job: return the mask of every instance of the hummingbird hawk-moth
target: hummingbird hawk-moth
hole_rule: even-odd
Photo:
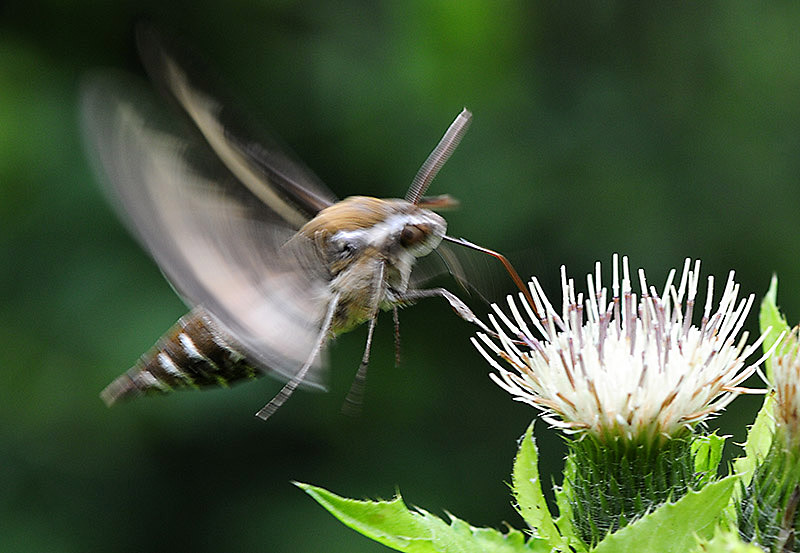
[[[466,109],[460,113],[418,173],[404,199],[381,199],[359,195],[339,201],[314,175],[270,139],[252,132],[203,80],[190,71],[184,53],[149,26],[137,28],[137,44],[143,64],[156,88],[184,113],[177,117],[166,114],[151,92],[133,78],[116,74],[98,74],[87,79],[82,89],[81,108],[85,137],[106,190],[129,228],[155,260],[170,283],[192,308],[129,370],[111,383],[100,395],[107,404],[142,394],[229,384],[273,372],[289,382],[257,415],[266,420],[299,385],[322,388],[323,350],[330,339],[367,321],[367,343],[356,383],[363,379],[378,311],[396,309],[428,297],[442,297],[464,319],[490,332],[459,298],[443,288],[419,289],[409,286],[415,260],[437,248],[443,239],[481,249],[463,240],[446,237],[446,221],[431,208],[452,203],[448,196],[424,197],[427,187],[462,138],[472,117]]]

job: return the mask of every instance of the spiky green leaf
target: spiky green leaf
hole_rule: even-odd
[[[774,399],[772,395],[767,395],[753,425],[748,430],[747,438],[744,445],[745,455],[733,461],[734,473],[741,477],[743,485],[748,485],[756,466],[766,457],[771,445],[775,429],[774,414]]]
[[[714,434],[699,436],[692,442],[691,447],[694,458],[695,472],[702,475],[699,487],[714,480],[719,464],[721,460],[725,442],[725,437]]]
[[[558,547],[562,545],[563,541],[554,523],[543,493],[538,468],[538,452],[533,434],[534,423],[532,422],[521,439],[517,455],[514,464],[512,476],[513,493],[516,500],[516,507],[529,526],[533,534],[545,540],[553,547]]]
[[[761,332],[763,333],[770,329],[763,343],[763,348],[765,352],[769,351],[782,334],[789,331],[789,327],[785,319],[782,315],[777,305],[777,290],[778,282],[777,275],[773,275],[769,288],[762,301],[759,314],[759,323]],[[765,363],[768,379],[772,382],[772,355]]]
[[[701,540],[693,551],[693,553],[763,553],[762,549],[754,545],[743,542],[740,538],[736,530],[726,530],[718,528],[712,538],[708,540]]]
[[[696,536],[705,537],[711,536],[723,508],[728,502],[736,480],[733,476],[718,481],[707,485],[698,491],[691,491],[674,503],[664,504],[651,513],[624,527],[602,540],[593,551],[597,553],[640,553],[644,551],[656,551],[660,553],[683,553],[696,547]]]
[[[543,540],[532,538],[526,542],[523,532],[511,529],[507,534],[490,528],[476,528],[452,516],[449,523],[421,509],[410,510],[399,494],[391,501],[366,501],[344,498],[322,488],[300,483],[295,483],[344,524],[364,535],[388,547],[407,553],[467,553],[478,551],[489,553],[547,552],[552,548]]]
[[[556,502],[559,511],[559,515],[555,522],[555,524],[559,530],[562,537],[567,541],[574,551],[581,553],[587,551],[586,545],[579,539],[576,530],[572,523],[572,506],[570,500],[572,496],[571,484],[574,480],[575,469],[573,456],[568,456],[565,464],[563,481],[561,486],[554,486]]]

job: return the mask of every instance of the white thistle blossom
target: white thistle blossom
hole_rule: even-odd
[[[800,385],[800,327],[794,327],[783,342],[776,355],[773,362],[772,376],[775,395],[776,423],[785,429],[787,439],[796,441],[800,440],[800,390],[797,389]]]
[[[508,296],[509,317],[496,305],[491,306],[497,316],[489,315],[497,335],[494,339],[481,332],[472,342],[495,370],[490,377],[517,400],[543,411],[545,421],[570,433],[589,431],[597,436],[620,435],[629,439],[645,436],[673,436],[723,409],[740,393],[752,391],[739,386],[756,370],[763,358],[748,366],[745,361],[760,346],[764,336],[748,347],[746,331],[737,339],[755,297],[738,300],[739,288],[731,271],[716,310],[712,311],[714,277],[709,276],[705,305],[699,327],[692,324],[699,279],[700,261],[686,260],[679,285],[674,285],[675,269],[670,272],[661,295],[647,283],[642,268],[638,273],[640,297],[633,292],[627,257],[622,257],[622,276],[620,280],[618,256],[614,254],[611,295],[602,283],[600,262],[596,264],[595,274],[587,276],[588,295],[576,294],[574,281],[566,276],[565,267],[561,268],[563,302],[560,314],[550,305],[536,277],[529,284],[530,295]],[[500,365],[495,357],[503,358],[513,370]]]

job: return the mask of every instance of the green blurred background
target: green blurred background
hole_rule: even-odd
[[[581,280],[594,261],[625,252],[657,284],[687,256],[702,258],[704,271],[723,278],[733,268],[745,293],[763,294],[773,271],[781,277],[780,301],[792,322],[800,319],[800,185],[800,4],[710,2],[677,8],[636,2],[570,3],[397,1],[393,2],[117,2],[4,0],[0,13],[0,552],[189,551],[385,551],[339,524],[289,481],[307,481],[353,497],[391,497],[398,488],[409,502],[442,515],[444,508],[478,526],[523,525],[512,509],[507,484],[516,442],[534,414],[488,381],[488,368],[467,341],[473,330],[440,302],[430,301],[402,313],[403,363],[394,369],[390,317],[378,326],[363,417],[352,420],[338,413],[363,350],[363,328],[340,338],[332,349],[332,393],[298,393],[265,425],[252,415],[281,385],[269,379],[228,390],[172,395],[106,409],[96,395],[186,311],[183,305],[106,205],[85,162],[77,128],[76,87],[82,72],[101,65],[139,71],[130,34],[135,17],[147,14],[175,30],[204,56],[257,119],[272,127],[338,195],[402,196],[415,171],[464,104],[476,115],[469,133],[430,191],[458,196],[463,208],[448,215],[450,232],[510,253],[524,275],[537,274],[555,299],[560,264]],[[746,396],[712,425],[740,440],[760,401]],[[563,453],[559,438],[541,423],[537,429],[546,474],[558,474]],[[512,290],[500,275],[499,290]]]

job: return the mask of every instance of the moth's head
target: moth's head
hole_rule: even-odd
[[[438,246],[446,231],[447,226],[444,218],[430,210],[401,199],[382,199],[354,195],[323,210],[301,229],[300,233],[314,240],[323,249],[329,260],[343,262],[363,257],[379,257],[391,264],[402,262],[412,263],[414,258],[426,255]]]
[[[426,255],[436,248],[445,236],[446,220],[426,207],[451,207],[456,203],[448,196],[424,197],[430,183],[458,144],[469,126],[471,115],[465,108],[456,118],[416,175],[404,199],[382,199],[360,196],[349,197],[324,209],[299,230],[299,234],[312,239],[325,258],[331,273],[335,275],[346,269],[377,260],[387,264],[390,274],[399,274],[402,287],[406,284],[415,258]]]

